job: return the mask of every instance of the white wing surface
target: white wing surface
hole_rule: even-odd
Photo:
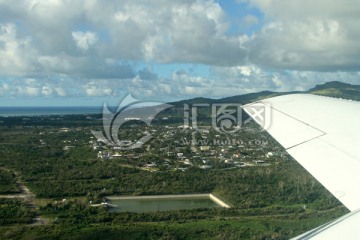
[[[271,108],[271,121],[270,126],[267,130],[281,145],[285,147],[288,153],[295,159],[352,212],[336,222],[321,227],[305,234],[300,238],[337,239],[334,230],[341,231],[341,236],[344,237],[344,233],[340,229],[346,230],[348,226],[354,226],[354,222],[360,226],[360,216],[356,210],[360,208],[360,102],[306,94],[292,94],[266,99],[260,102]],[[254,106],[259,105],[259,102],[245,105],[243,109],[259,123]],[[325,236],[325,232],[334,238],[322,238],[319,236]],[[360,229],[356,231],[360,234]],[[357,233],[355,237],[360,237]]]

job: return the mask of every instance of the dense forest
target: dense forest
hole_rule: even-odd
[[[21,200],[15,199],[1,199],[0,197],[0,226],[11,224],[32,223],[35,216],[35,212],[29,208],[29,206]]]
[[[152,161],[163,162],[164,155],[136,150],[130,155],[141,156],[135,160],[124,157],[117,159],[100,160],[91,145],[91,129],[98,127],[98,122],[94,119],[83,125],[86,118],[74,115],[74,119],[66,117],[63,125],[57,120],[41,118],[45,121],[42,127],[36,117],[23,120],[35,123],[26,126],[17,118],[12,122],[6,117],[7,125],[0,126],[0,194],[15,194],[20,192],[17,181],[21,180],[36,196],[34,210],[26,200],[4,199],[0,201],[1,221],[0,234],[3,238],[44,239],[54,238],[63,239],[97,239],[105,236],[109,239],[143,238],[152,239],[287,239],[344,214],[347,210],[322,186],[306,171],[282,150],[269,160],[271,164],[267,166],[232,168],[225,168],[222,164],[214,162],[214,169],[204,170],[193,166],[184,171],[161,169],[152,173],[134,165],[134,161],[145,163]],[[149,213],[115,213],[99,208],[89,206],[89,201],[102,202],[107,195],[143,195],[186,194],[188,193],[213,193],[231,205],[231,209],[209,209],[179,210]],[[248,152],[241,150],[248,158],[263,155],[266,151]],[[33,219],[37,215],[46,220],[46,225],[36,226]],[[239,136],[245,141],[252,137],[250,131]],[[148,144],[169,145],[156,139]],[[279,147],[276,142],[271,142],[268,148]],[[264,137],[266,133],[257,133],[256,137]],[[191,149],[181,148],[185,153]],[[182,134],[174,137],[180,138],[186,135]]]
[[[10,171],[5,170],[0,168],[0,194],[7,194],[20,193],[20,189],[17,187],[16,183],[15,174]]]

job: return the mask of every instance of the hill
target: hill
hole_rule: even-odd
[[[360,101],[360,85],[353,85],[337,81],[331,81],[333,82],[328,82],[324,84],[318,85],[317,85],[313,88],[307,91],[307,92],[312,94],[326,96],[339,98],[350,99]]]
[[[188,105],[203,103],[211,104],[216,103],[238,103],[245,104],[263,99],[264,99],[281,95],[297,93],[299,92],[281,92],[261,91],[263,92],[251,93],[247,94],[239,95],[217,99],[199,97],[191,99],[182,100],[177,102],[174,102],[168,103],[177,107],[181,107],[185,104],[190,104]]]
[[[239,95],[217,99],[199,97],[191,99],[183,100],[176,102],[168,103],[177,107],[181,107],[185,104],[190,104],[188,105],[203,103],[211,104],[216,103],[238,103],[245,104],[253,102],[272,97],[288,94],[304,93],[308,93],[312,94],[333,97],[337,98],[350,99],[360,101],[360,85],[354,85],[341,82],[337,81],[333,81],[317,85],[307,91],[275,92],[269,91],[265,91],[254,93]]]

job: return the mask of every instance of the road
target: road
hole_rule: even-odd
[[[21,193],[19,194],[6,194],[0,195],[0,198],[15,199],[17,198],[22,199],[27,203],[29,207],[35,211],[36,215],[32,224],[33,225],[39,225],[48,224],[49,221],[46,219],[44,219],[39,215],[38,210],[35,203],[35,194],[31,192],[29,188],[25,185],[21,178],[21,176],[18,172],[8,169],[9,168],[0,167],[0,169],[5,171],[12,172],[15,174],[15,178],[17,185],[21,191]]]

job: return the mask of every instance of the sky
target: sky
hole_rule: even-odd
[[[198,0],[78,0],[0,0],[0,106],[102,106],[105,102],[116,105],[127,93],[142,101],[156,101],[160,102],[201,97],[218,98],[266,90],[279,91],[305,90],[328,81],[340,81],[360,85],[360,0]]]

